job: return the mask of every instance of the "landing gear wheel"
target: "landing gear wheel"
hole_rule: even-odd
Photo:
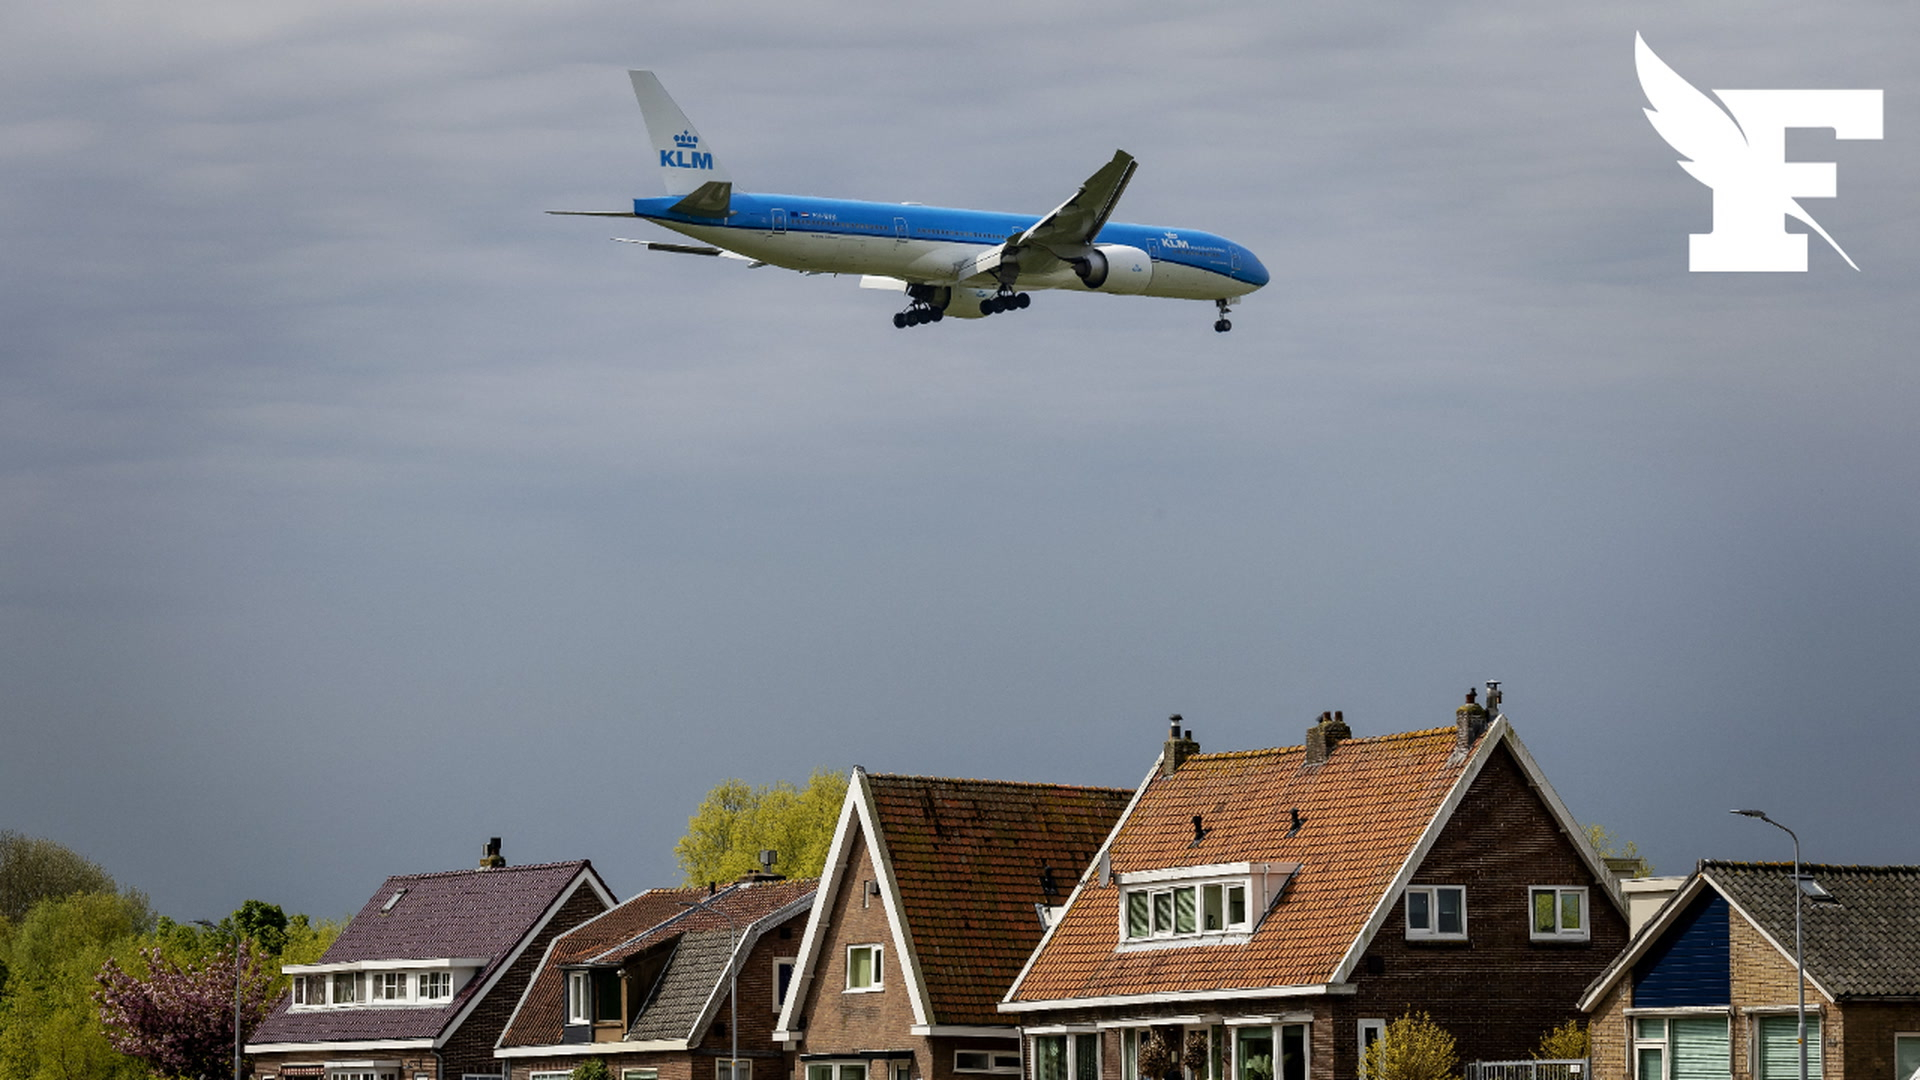
[[[1215,332],[1229,332],[1233,326],[1228,319],[1222,318],[1216,321],[1214,325]]]
[[[908,326],[906,313],[902,312],[897,312],[892,316],[893,324],[896,328],[905,328]]]
[[[931,307],[929,313],[929,320],[936,323],[944,319],[944,308],[938,307]]]
[[[1020,309],[1024,309],[1030,306],[1031,300],[1030,296],[1025,293],[1019,293],[1013,299],[1016,305]]]

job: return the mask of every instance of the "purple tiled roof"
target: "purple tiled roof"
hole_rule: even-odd
[[[423,1008],[383,1007],[290,1012],[284,996],[252,1036],[250,1045],[285,1043],[435,1038],[442,1032],[535,928],[540,918],[583,872],[598,881],[588,861],[578,861],[388,877],[318,962],[484,958],[485,966],[444,1005]],[[397,891],[402,895],[390,908],[386,906]]]

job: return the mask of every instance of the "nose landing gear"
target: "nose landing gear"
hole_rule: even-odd
[[[1224,298],[1215,300],[1219,315],[1213,326],[1214,330],[1221,333],[1230,331],[1232,327],[1231,321],[1227,318],[1228,310],[1228,301]]]

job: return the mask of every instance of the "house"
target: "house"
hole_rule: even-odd
[[[999,1007],[1024,1028],[1033,1080],[1151,1080],[1183,1074],[1191,1080],[1296,1080],[1357,1077],[1365,1047],[1408,1011],[1425,1013],[1454,1036],[1462,1061],[1528,1058],[1544,1032],[1573,1017],[1580,993],[1627,941],[1626,919],[1609,872],[1503,716],[1492,716],[1469,695],[1451,727],[1356,738],[1340,714],[1323,715],[1300,746],[1205,755],[1177,718],[1152,774]]]
[[[870,774],[856,768],[838,822],[816,903],[805,930],[794,980],[775,1035],[798,1054],[794,1080],[976,1080],[986,1074],[1021,1074],[1019,1029],[995,1007],[1084,865],[1088,864],[1132,795],[1124,790],[1042,784]]]
[[[332,1080],[468,1080],[501,1075],[492,1053],[500,1031],[552,937],[612,907],[614,897],[586,860],[507,867],[493,838],[479,869],[388,877],[317,963],[285,966],[292,986],[254,1033],[245,1050],[255,1059],[254,1075],[265,1079],[304,1077]]]
[[[771,1036],[818,882],[757,873],[713,892],[708,889],[650,889],[553,940],[500,1037],[495,1053],[513,1080],[564,1080],[573,1068],[589,1058],[601,1058],[618,1080],[785,1080],[788,1057]]]
[[[1589,1012],[1594,1074],[1602,1080],[1784,1080],[1800,1076],[1795,950],[1795,901],[1800,901],[1809,1076],[1835,1080],[1908,1080],[1920,1074],[1920,866],[1865,867],[1804,864],[1797,889],[1790,864],[1702,861],[1676,894],[1584,994],[1579,1007]]]

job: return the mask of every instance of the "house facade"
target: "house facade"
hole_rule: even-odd
[[[389,877],[316,963],[285,967],[293,986],[256,1030],[246,1048],[256,1077],[331,1080],[473,1080],[503,1075],[492,1051],[502,1028],[553,936],[612,907],[613,896],[587,861],[506,867],[495,839],[480,869]]]
[[[1528,1058],[1544,1032],[1576,1016],[1578,996],[1627,941],[1626,918],[1610,874],[1503,716],[1491,716],[1469,696],[1450,727],[1357,739],[1339,715],[1324,715],[1301,746],[1204,755],[1178,719],[1152,773],[999,1007],[1022,1025],[1032,1080],[1344,1080],[1359,1076],[1365,1048],[1402,1014],[1424,1012],[1455,1037],[1462,1061]]]
[[[996,1004],[1038,941],[1048,920],[1107,836],[1133,793],[1120,789],[869,774],[856,768],[838,823],[818,896],[802,941],[792,987],[774,1036],[796,1054],[792,1080],[986,1080],[1023,1071],[1017,1022],[998,1013]]]
[[[650,889],[554,940],[501,1035],[495,1053],[511,1080],[564,1080],[574,1067],[593,1057],[603,1060],[616,1080],[786,1080],[791,1056],[771,1037],[817,888],[816,881],[752,875],[721,889]]]
[[[1799,1030],[1802,989],[1806,1012],[1808,1076],[1828,1080],[1911,1080],[1920,1075],[1920,866],[1867,867],[1806,864],[1797,883],[1791,864],[1705,861],[1581,999],[1589,1014],[1594,1074],[1600,1080],[1797,1080],[1800,1074]],[[1795,960],[1795,900],[1799,901],[1805,983],[1800,984]]]

